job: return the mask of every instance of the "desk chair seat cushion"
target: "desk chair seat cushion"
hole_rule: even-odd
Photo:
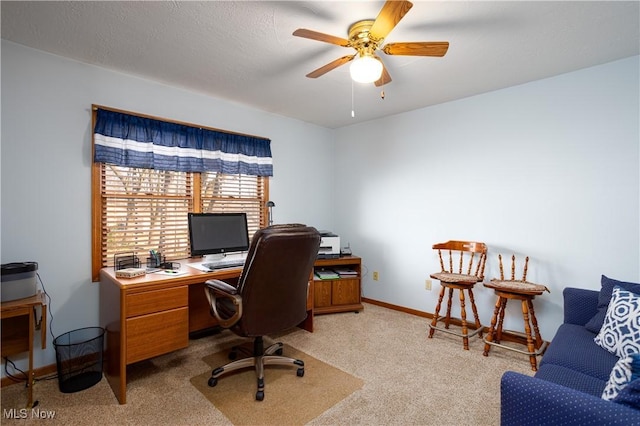
[[[479,280],[478,276],[464,274],[444,272],[436,273],[431,275],[431,278],[439,280],[442,283],[473,284],[477,283]]]
[[[541,295],[545,291],[550,292],[546,286],[529,282],[516,280],[504,280],[492,279],[489,283],[485,283],[484,286],[489,288],[517,294],[522,294]]]

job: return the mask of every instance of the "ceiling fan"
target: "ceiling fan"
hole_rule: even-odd
[[[391,43],[381,46],[385,38],[413,6],[412,2],[387,0],[375,20],[360,20],[351,25],[348,31],[348,39],[321,33],[311,30],[301,28],[293,32],[294,36],[320,41],[344,47],[350,47],[356,50],[355,54],[341,57],[309,73],[305,77],[314,78],[319,77],[334,69],[355,59],[351,66],[351,76],[356,81],[366,83],[375,82],[375,86],[383,86],[392,80],[380,57],[375,54],[378,49],[388,55],[423,56],[443,57],[449,48],[449,42],[407,42]]]

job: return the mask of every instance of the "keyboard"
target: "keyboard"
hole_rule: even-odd
[[[207,268],[211,270],[240,267],[244,266],[245,258],[233,258],[229,259],[224,259],[212,262],[203,263],[202,265]]]

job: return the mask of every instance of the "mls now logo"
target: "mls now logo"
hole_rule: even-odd
[[[3,416],[4,418],[13,419],[24,419],[28,417],[28,410],[26,409],[3,409]]]
[[[28,418],[47,419],[52,419],[56,416],[56,411],[42,410],[34,408],[30,410],[24,408],[22,409],[3,409],[3,417],[9,419],[24,419]]]

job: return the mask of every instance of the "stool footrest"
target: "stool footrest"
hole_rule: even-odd
[[[531,356],[538,356],[543,354],[546,349],[548,345],[548,341],[543,341],[542,345],[537,349],[533,352],[529,352],[528,350],[524,350],[491,341],[488,341],[487,338],[483,338],[484,343],[493,346],[501,347],[502,348],[523,354]]]
[[[481,325],[479,328],[473,329],[465,335],[460,332],[454,331],[443,327],[435,326],[430,323],[428,325],[430,329],[432,329],[440,331],[457,336],[462,337],[472,337],[483,331],[483,327]],[[441,316],[443,317],[437,317],[439,322],[447,317]],[[466,326],[470,329],[469,325]]]

